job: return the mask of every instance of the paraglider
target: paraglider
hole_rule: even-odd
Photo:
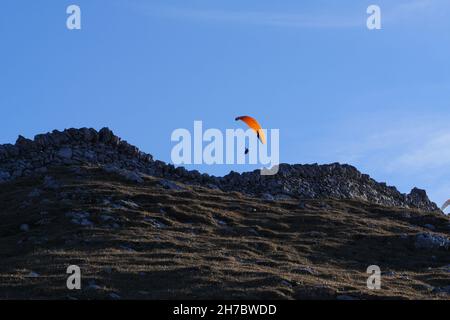
[[[235,120],[238,121],[240,120],[247,124],[249,127],[255,131],[259,140],[264,144],[266,143],[266,138],[264,132],[261,127],[257,120],[249,116],[239,116],[241,117],[236,117]],[[247,147],[245,150],[245,155],[249,154],[249,150]]]
[[[443,205],[441,209],[443,211],[448,207],[450,206],[450,199],[446,201]]]
[[[258,124],[257,120],[249,116],[241,116],[234,119],[237,121],[241,120],[242,121],[247,124],[250,128],[254,130],[257,134],[258,139],[264,144],[266,143],[266,138],[263,130],[259,123]]]

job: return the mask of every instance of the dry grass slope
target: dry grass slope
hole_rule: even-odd
[[[412,240],[417,233],[427,231],[424,225],[431,224],[436,227],[435,233],[448,236],[450,219],[442,215],[404,209],[388,208],[355,201],[317,200],[304,200],[301,207],[297,201],[265,201],[247,197],[235,192],[228,193],[196,186],[180,185],[180,190],[165,189],[157,178],[147,177],[144,184],[135,184],[92,167],[53,168],[47,175],[54,178],[57,186],[43,187],[43,178],[27,178],[0,186],[0,299],[108,299],[112,298],[133,299],[335,299],[344,296],[366,299],[449,299],[449,295],[432,289],[449,286],[450,256],[447,250],[416,250]],[[69,291],[66,287],[66,267],[74,263],[82,268],[82,291]],[[366,267],[376,264],[383,270],[382,289],[373,291],[366,288]]]

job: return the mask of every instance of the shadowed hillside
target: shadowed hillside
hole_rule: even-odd
[[[19,139],[18,144],[1,148],[0,165],[3,181],[0,185],[0,299],[50,298],[55,299],[178,299],[248,298],[265,299],[371,299],[376,298],[415,299],[449,299],[450,289],[450,218],[437,211],[421,191],[415,191],[420,202],[411,202],[406,195],[398,206],[388,206],[356,197],[352,199],[320,195],[305,197],[300,192],[278,193],[275,188],[264,188],[264,193],[244,188],[243,183],[185,171],[158,162],[104,130],[99,132],[74,130],[72,134],[54,133],[67,141],[41,140],[39,148],[35,141]],[[66,288],[66,267],[76,264],[82,269],[82,291],[71,291]],[[368,290],[366,268],[377,264],[382,270],[382,290]],[[287,182],[296,173],[279,170]],[[91,132],[91,142],[86,142],[84,134],[76,139],[73,135]],[[247,173],[234,180],[245,181]],[[413,203],[422,203],[422,208],[414,208]],[[343,180],[335,182],[340,185],[349,185]],[[313,170],[328,170],[330,165]],[[309,182],[321,179],[311,176]],[[343,179],[344,174],[331,175]]]

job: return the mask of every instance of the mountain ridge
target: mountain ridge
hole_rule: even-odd
[[[182,167],[176,167],[158,160],[154,160],[152,155],[145,153],[114,134],[108,127],[98,131],[92,128],[72,128],[62,131],[55,130],[50,133],[36,135],[33,140],[19,136],[15,144],[0,144],[0,183],[14,180],[20,178],[45,173],[51,165],[99,165],[109,172],[117,172],[137,182],[141,181],[140,175],[145,174],[187,183],[204,185],[226,191],[235,191],[269,200],[280,200],[289,198],[308,199],[319,199],[323,198],[361,200],[381,205],[408,208],[415,208],[427,211],[439,211],[438,206],[429,199],[425,191],[414,187],[409,194],[402,194],[394,187],[376,181],[369,176],[358,171],[353,165],[335,163],[322,165],[314,164],[280,164],[278,174],[271,176],[262,176],[258,170],[242,173],[232,172],[222,177],[216,177],[194,170],[190,171]]]
[[[415,208],[405,201],[423,201],[427,195],[418,190],[409,195],[402,195],[394,188],[380,184],[348,165],[281,165],[277,176],[261,176],[258,171],[215,177],[175,167],[156,160],[116,136],[107,127],[99,131],[84,128],[64,130],[37,136],[33,141],[20,137],[15,145],[0,145],[0,216],[0,299],[313,299],[449,299],[450,245],[450,218],[441,212]],[[372,290],[367,285],[367,267],[380,266],[382,281],[381,290]],[[74,265],[81,269],[81,290],[70,290],[67,286],[67,268]]]

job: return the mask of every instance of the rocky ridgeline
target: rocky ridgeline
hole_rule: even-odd
[[[68,129],[61,132],[56,130],[51,133],[36,135],[33,141],[20,136],[14,145],[8,144],[0,145],[0,182],[12,180],[20,177],[29,176],[36,173],[45,173],[49,165],[106,164],[112,164],[122,168],[128,168],[132,170],[145,169],[153,160],[151,156],[141,152],[135,147],[122,140],[113,134],[109,129],[105,128],[98,132],[93,129],[81,128],[83,129]]]
[[[430,201],[425,191],[415,187],[409,194],[402,194],[396,188],[376,181],[369,176],[361,173],[353,166],[336,163],[327,165],[295,165],[281,164],[277,176],[261,176],[258,171],[242,174],[232,173],[222,178],[226,181],[224,188],[230,190],[241,188],[252,191],[252,193],[259,194],[270,200],[272,195],[276,194],[275,199],[287,196],[305,198],[318,198],[357,199],[388,206],[419,208],[428,211],[434,211],[439,210],[436,204]],[[271,194],[266,194],[269,190]]]
[[[46,174],[48,166],[69,165],[92,165],[101,166],[105,171],[119,174],[127,179],[138,183],[143,181],[142,175],[145,174],[186,183],[199,184],[211,188],[218,188],[225,191],[237,191],[271,200],[291,198],[321,198],[356,199],[387,206],[408,207],[431,211],[439,210],[437,206],[429,200],[425,191],[415,188],[408,194],[402,194],[396,188],[377,182],[350,165],[333,164],[327,165],[295,165],[281,164],[277,176],[262,176],[258,170],[241,174],[233,172],[223,177],[216,177],[194,171],[189,171],[181,167],[176,168],[172,165],[153,160],[152,156],[143,152],[116,136],[106,127],[97,132],[93,129],[83,128],[81,129],[71,129],[38,135],[32,140],[19,136],[15,145],[0,145],[0,183],[37,174]],[[166,183],[166,187],[177,187],[173,184]]]

